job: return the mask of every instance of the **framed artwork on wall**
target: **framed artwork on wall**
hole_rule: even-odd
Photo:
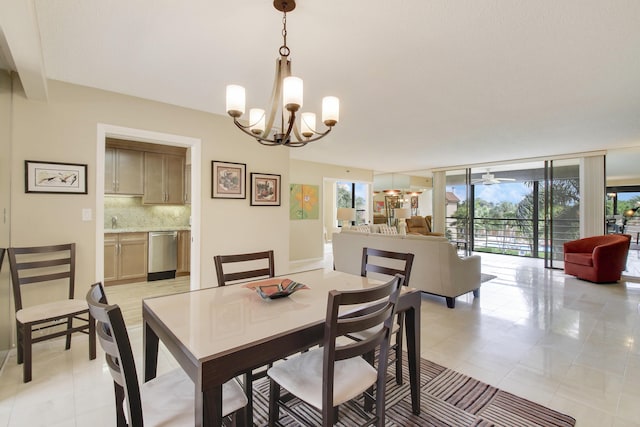
[[[290,184],[290,220],[319,219],[319,186],[315,185],[299,184]]]
[[[242,199],[246,199],[246,164],[229,162],[216,161],[212,161],[212,198]]]
[[[281,175],[260,173],[251,173],[251,206],[280,206],[281,202]]]
[[[80,194],[87,194],[87,165],[83,164],[48,162],[25,160],[25,193],[57,193]]]
[[[387,221],[390,226],[395,220],[395,214],[394,209],[401,207],[400,200],[400,196],[385,196],[386,211],[387,217]]]
[[[411,206],[411,215],[413,216],[417,216],[418,214],[419,201],[418,196],[411,196],[410,200]]]

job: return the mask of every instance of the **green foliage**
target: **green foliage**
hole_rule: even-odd
[[[535,211],[534,206],[533,181],[526,184],[532,190],[517,204],[505,201],[492,202],[477,198],[474,203],[474,237],[477,243],[482,239],[501,238],[517,238],[531,241],[534,235],[534,227],[538,227],[540,222],[544,217],[545,189],[540,185],[537,203],[538,218],[534,218]],[[578,178],[570,179],[554,180],[551,186],[552,204],[552,216],[554,220],[554,240],[569,240],[578,237],[579,230],[575,226],[579,217],[579,183]],[[450,224],[452,229],[456,232],[458,240],[464,238],[468,225],[468,202],[460,202],[457,211],[451,216],[456,219]],[[473,250],[506,253],[515,251],[505,248],[482,248],[477,245]],[[637,206],[636,201],[640,202],[640,196],[634,200],[627,203],[630,207]]]

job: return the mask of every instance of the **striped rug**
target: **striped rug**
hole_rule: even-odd
[[[486,427],[493,426],[520,427],[541,426],[546,427],[563,426],[574,426],[576,422],[574,418],[525,399],[519,397],[427,360],[421,358],[421,415],[412,414],[408,374],[405,355],[404,384],[398,387],[392,374],[387,381],[386,426],[471,426]],[[267,425],[268,415],[268,377],[254,383],[254,423],[259,426]],[[308,406],[293,400],[291,404],[296,412],[312,425],[321,425],[320,415]],[[356,426],[363,420],[348,406],[341,406],[338,426]],[[298,424],[281,409],[280,413],[282,426],[297,426]],[[390,373],[396,371],[391,367]]]

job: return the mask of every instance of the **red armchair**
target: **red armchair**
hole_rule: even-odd
[[[597,283],[615,282],[619,280],[622,272],[625,268],[631,236],[624,234],[610,234],[606,235],[589,237],[564,243],[564,259],[565,273],[581,279]]]

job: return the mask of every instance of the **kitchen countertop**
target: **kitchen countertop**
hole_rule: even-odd
[[[137,227],[117,228],[114,229],[110,228],[105,228],[104,231],[105,234],[121,233],[138,232],[166,231],[175,231],[190,230],[191,226],[160,226],[156,227],[146,226]]]

